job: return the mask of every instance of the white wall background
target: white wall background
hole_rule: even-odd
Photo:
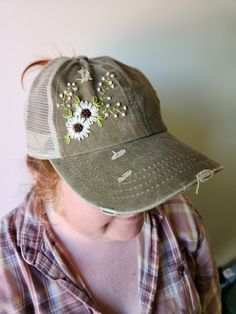
[[[82,54],[92,57],[109,54],[123,62],[139,68],[145,73],[159,93],[163,117],[170,131],[187,143],[224,165],[225,169],[208,182],[201,184],[199,194],[195,196],[195,189],[187,192],[203,216],[209,237],[217,261],[220,266],[236,256],[236,225],[235,190],[236,169],[235,165],[236,149],[235,135],[236,95],[235,81],[236,77],[236,41],[235,37],[236,25],[236,2],[229,0],[220,1],[216,0],[160,0],[122,0],[116,1],[98,0],[50,0],[31,1],[23,0],[0,0],[0,36],[1,42],[0,75],[1,114],[0,195],[1,200],[0,217],[12,210],[23,198],[31,183],[24,161],[26,150],[23,123],[23,105],[32,78],[32,74],[26,78],[26,92],[20,87],[20,75],[26,65],[38,58],[45,57],[57,57],[59,49],[64,55]]]

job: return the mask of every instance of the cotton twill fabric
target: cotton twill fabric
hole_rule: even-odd
[[[141,314],[170,313],[221,313],[220,288],[217,270],[205,232],[202,219],[194,205],[184,195],[180,194],[145,213],[144,225],[137,239],[138,247],[138,281],[140,310]],[[38,313],[42,314],[55,313],[61,314],[66,313],[100,313],[86,286],[82,281],[75,283],[71,275],[70,271],[62,261],[54,242],[56,241],[51,228],[40,222],[35,214],[35,207],[44,205],[43,200],[34,196],[31,189],[27,194],[23,202],[1,220],[0,233],[0,314],[25,313]],[[48,219],[45,213],[44,218]]]
[[[187,190],[197,182],[197,175],[205,169],[212,170],[214,174],[222,170],[222,166],[178,139],[170,133],[165,132],[136,140],[89,153],[57,159],[51,159],[50,161],[58,173],[80,197],[97,207],[105,208],[107,211],[117,213],[134,213],[152,209],[168,199]],[[112,159],[113,151],[121,151],[125,149],[125,152],[120,158]]]

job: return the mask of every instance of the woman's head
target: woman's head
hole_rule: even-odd
[[[78,237],[75,239],[83,239],[92,240],[99,239],[103,241],[110,240],[129,240],[138,234],[142,227],[144,218],[143,213],[139,214],[137,218],[132,219],[125,217],[111,217],[104,214],[100,210],[83,199],[76,193],[71,188],[57,173],[49,160],[44,159],[40,159],[33,157],[28,154],[26,157],[26,164],[34,181],[33,190],[35,195],[48,201],[47,204],[53,204],[53,207],[47,207],[54,211],[54,219],[56,219],[59,224],[63,225],[63,232],[68,232],[73,238],[77,232]],[[23,82],[24,75],[28,69],[36,65],[45,66],[50,60],[46,59],[37,61],[29,65],[24,71],[22,75],[21,82]],[[38,212],[40,220],[42,217]],[[71,229],[75,231],[71,234]]]
[[[61,179],[48,160],[41,160],[27,155],[26,159],[26,163],[34,181],[33,192],[38,196],[48,201],[47,204],[53,204],[53,207],[48,207],[54,211],[54,220],[56,216],[56,223],[63,224],[63,231],[64,233],[68,232],[68,236],[78,240],[103,240],[101,241],[115,240],[122,241],[131,239],[139,233],[142,227],[144,218],[143,213],[139,214],[138,217],[132,220],[120,217],[110,217],[106,215],[80,197],[70,187],[63,179]],[[42,218],[40,212],[36,212],[41,220]],[[70,230],[74,230],[73,234]]]
[[[54,211],[54,220],[56,216],[55,222],[63,225],[63,232],[68,232],[68,236],[78,240],[89,240],[93,241],[98,239],[104,241],[114,240],[122,241],[131,239],[139,233],[142,227],[144,218],[143,213],[139,214],[137,219],[132,220],[120,217],[110,217],[106,215],[80,197],[70,187],[56,172],[48,160],[41,160],[27,155],[26,159],[26,163],[34,182],[33,191],[35,195],[42,198],[47,201],[47,204],[53,204],[53,207],[48,207]],[[40,219],[45,222],[38,211],[37,213]],[[74,230],[73,234],[70,230]]]
[[[159,99],[152,85],[141,71],[108,56],[89,58],[85,56],[79,56],[71,58],[63,56],[52,60],[38,60],[27,67],[26,71],[32,66],[39,65],[44,66],[33,82],[25,107],[25,123],[27,139],[27,147],[30,155],[40,159],[47,159],[50,163],[44,172],[37,176],[41,167],[36,167],[36,184],[46,186],[46,191],[54,191],[61,179],[50,175],[50,171],[56,171],[70,186],[77,194],[74,210],[81,205],[79,198],[80,194],[89,204],[95,204],[99,210],[116,214],[124,214],[141,212],[158,204],[196,182],[196,176],[201,170],[205,170],[208,177],[222,169],[219,164],[196,152],[167,132],[167,128],[164,123],[161,116]],[[43,163],[37,160],[36,165]],[[197,159],[198,163],[192,162]]]
[[[57,188],[57,197],[55,206],[49,206],[48,214],[51,214],[55,223],[61,225],[60,232],[67,233],[67,237],[71,237],[71,241],[78,240],[89,242],[96,240],[105,241],[122,241],[129,240],[136,236],[140,231],[142,227],[144,219],[144,213],[140,213],[131,218],[127,217],[127,215],[117,216],[109,216],[103,213],[94,205],[88,202],[81,197],[69,186],[65,180],[61,179],[58,183]]]

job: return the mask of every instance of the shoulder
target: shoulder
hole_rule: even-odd
[[[24,212],[23,214],[24,209],[20,205],[12,210],[6,215],[0,219],[0,248],[1,252],[2,250],[10,252],[10,248],[15,247],[17,244],[17,230],[19,230],[23,220],[22,217],[23,219]]]
[[[20,254],[20,244],[21,238],[26,236],[26,234],[22,232],[23,227],[24,223],[25,217],[30,211],[29,210],[32,206],[32,190],[30,190],[25,196],[21,203],[17,207],[13,209],[7,214],[0,219],[0,248],[1,264],[4,263],[5,265],[12,260],[16,261]]]
[[[17,207],[6,215],[0,220],[0,279],[1,283],[0,288],[0,301],[2,309],[9,309],[16,310],[12,303],[21,301],[19,299],[20,283],[18,279],[20,274],[19,259],[20,261],[20,249],[17,245],[17,225],[21,212],[21,208]],[[11,302],[12,306],[11,307],[9,302]]]
[[[197,222],[202,219],[202,218],[199,212],[196,207],[190,199],[182,194],[178,194],[165,202],[161,205],[163,209],[165,216],[177,224],[181,224],[182,226],[181,220],[183,220],[190,223],[193,222]]]
[[[12,210],[0,220],[0,283],[1,281],[0,290],[0,300],[1,308],[10,312],[21,311],[24,306],[22,302],[26,295],[27,287],[24,277],[27,272],[27,265],[22,257],[21,248],[19,244],[20,241],[21,231],[24,221],[25,213],[27,210],[27,205],[28,195],[26,195],[24,201],[18,206]]]
[[[168,226],[172,233],[176,238],[179,243],[181,242],[188,250],[192,251],[196,251],[201,240],[202,234],[204,230],[203,220],[199,212],[195,206],[190,200],[190,199],[182,194],[179,194],[170,199],[165,202],[160,206],[167,226]]]

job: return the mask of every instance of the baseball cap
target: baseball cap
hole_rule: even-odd
[[[55,170],[79,196],[108,215],[137,213],[149,210],[195,185],[205,181],[221,170],[223,166],[183,142],[169,132],[161,116],[160,101],[157,92],[143,73],[138,69],[108,56],[102,56],[91,58],[84,56],[69,57],[61,56],[50,61],[38,74],[31,85],[24,109],[24,121],[26,130],[27,150],[29,155],[36,158],[49,160]]]

